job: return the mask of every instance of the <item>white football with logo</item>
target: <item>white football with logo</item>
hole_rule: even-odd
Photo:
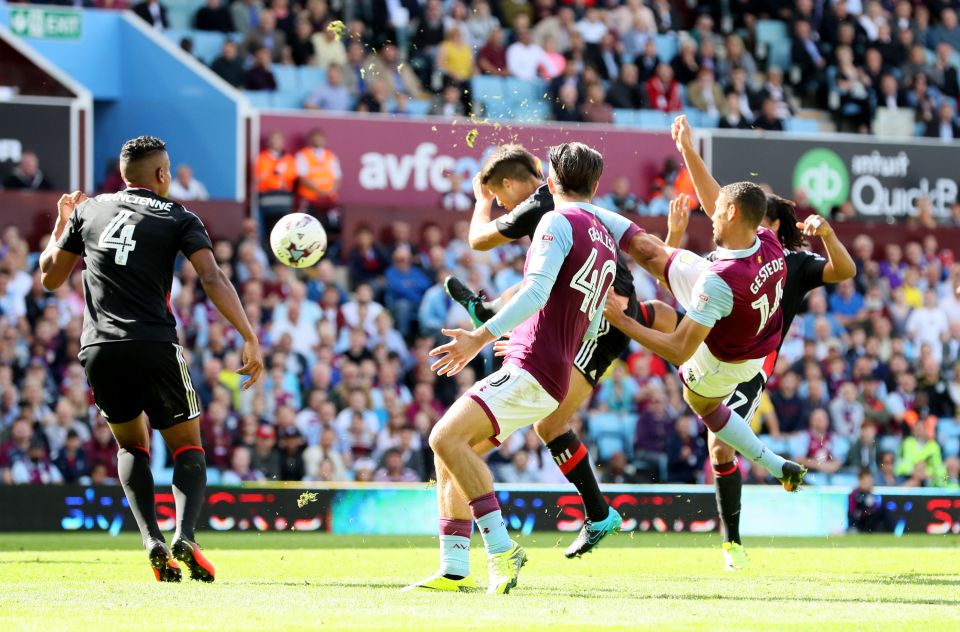
[[[327,248],[327,236],[325,230],[317,219],[304,213],[293,213],[285,216],[279,220],[272,230],[270,236],[271,249],[278,260],[285,265],[296,268],[305,268],[315,265],[323,256]]]

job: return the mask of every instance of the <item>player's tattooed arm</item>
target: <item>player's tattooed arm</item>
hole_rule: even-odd
[[[473,188],[476,201],[470,224],[468,238],[471,248],[483,251],[489,250],[497,246],[513,241],[500,233],[496,221],[491,219],[494,196],[480,180],[480,176],[478,173],[473,179]]]
[[[619,302],[611,296],[612,292],[608,294],[604,310],[604,316],[610,324],[657,355],[676,366],[680,365],[691,357],[701,343],[705,340],[711,329],[694,321],[690,318],[684,318],[673,332],[666,333],[646,327],[624,313]]]
[[[196,271],[205,293],[220,313],[224,316],[243,338],[244,342],[241,352],[242,367],[236,373],[249,377],[242,386],[243,390],[249,389],[260,379],[265,368],[256,332],[250,322],[234,287],[225,273],[221,270],[209,248],[203,248],[190,255],[189,259]]]
[[[829,285],[853,278],[856,274],[856,266],[851,256],[839,239],[829,223],[819,215],[811,215],[803,222],[798,222],[797,226],[805,236],[817,236],[822,239],[827,255],[828,261],[823,270],[823,281]]]
[[[47,244],[39,259],[39,265],[41,272],[41,281],[44,288],[50,291],[57,289],[68,279],[80,257],[82,250],[82,244],[72,244],[72,249],[80,248],[77,253],[61,247],[61,241],[68,229],[70,218],[76,207],[86,200],[87,196],[78,190],[70,194],[63,194],[57,204],[58,213],[54,229]]]
[[[692,129],[685,115],[679,115],[671,126],[671,134],[690,174],[693,182],[697,197],[704,211],[708,216],[712,217],[719,192],[721,187],[708,170],[705,163],[697,151],[693,142]]]

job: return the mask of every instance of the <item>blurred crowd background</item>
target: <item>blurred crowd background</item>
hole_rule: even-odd
[[[491,367],[492,357],[481,357],[455,379],[435,377],[426,352],[440,341],[441,327],[469,326],[465,311],[446,296],[441,280],[453,273],[492,298],[521,279],[525,242],[482,253],[470,250],[466,222],[459,222],[449,235],[433,224],[415,228],[399,220],[378,236],[362,226],[349,249],[335,244],[321,264],[304,272],[282,267],[265,251],[257,222],[249,219],[239,242],[216,241],[215,256],[237,286],[250,319],[258,325],[269,372],[251,391],[240,391],[238,335],[215,314],[187,261],[179,267],[171,301],[203,408],[202,427],[212,483],[269,480],[346,481],[429,481],[433,461],[425,438],[447,406]],[[952,291],[960,282],[960,267],[932,236],[878,253],[865,235],[848,244],[857,263],[857,279],[811,294],[786,338],[776,371],[753,425],[771,446],[810,466],[814,483],[854,484],[861,469],[871,469],[879,485],[957,487],[960,444],[956,405],[960,400],[960,304]],[[0,480],[6,483],[112,482],[116,474],[116,447],[107,426],[97,412],[76,357],[84,303],[80,271],[55,294],[43,291],[33,253],[14,228],[3,231],[0,266]],[[588,444],[603,482],[709,482],[703,425],[686,409],[674,369],[642,348],[634,348],[612,369],[572,424]],[[533,432],[517,434],[489,457],[498,481],[561,482],[564,478]],[[639,298],[673,300],[640,269],[634,271]],[[170,460],[158,440],[154,445],[154,465],[159,481],[170,480]],[[771,483],[766,473],[740,460],[750,483]]]
[[[960,33],[955,2],[944,0],[734,0],[699,4],[662,0],[367,0],[363,1],[155,0],[130,6],[122,0],[97,0],[96,7],[131,9],[234,84],[279,106],[326,110],[644,124],[643,113],[689,113],[695,126],[804,131],[803,121],[868,134],[885,111],[907,113],[916,133],[946,139],[960,138],[955,120]],[[446,230],[398,221],[382,232],[359,228],[346,248],[338,239],[340,165],[321,130],[313,131],[297,154],[286,154],[287,138],[271,135],[254,168],[262,224],[249,219],[238,242],[218,241],[214,250],[260,329],[270,375],[250,392],[239,391],[237,336],[208,303],[189,264],[180,264],[171,301],[204,410],[202,423],[211,483],[269,480],[348,481],[428,481],[434,465],[425,437],[451,401],[494,366],[486,355],[453,380],[433,376],[427,355],[442,327],[468,326],[465,312],[443,292],[442,279],[453,273],[492,298],[522,278],[524,242],[481,254],[468,248],[466,221]],[[931,231],[924,240],[876,249],[866,235],[847,244],[858,263],[856,280],[811,294],[790,332],[754,425],[772,447],[809,465],[814,483],[854,485],[861,470],[871,470],[878,485],[957,487],[960,449],[960,306],[952,290],[960,283],[959,265]],[[0,242],[0,481],[7,483],[114,482],[117,448],[97,411],[76,358],[84,302],[80,274],[53,295],[42,290],[34,252],[15,228],[6,228]],[[702,426],[686,409],[673,368],[636,346],[617,364],[573,421],[606,482],[711,482]],[[297,198],[322,218],[333,240],[326,258],[314,269],[298,272],[279,266],[265,248],[263,232]],[[563,477],[533,432],[519,433],[489,457],[499,481],[562,482]],[[617,178],[599,202],[612,210],[660,216],[686,179],[676,161],[668,161],[644,200],[633,193],[636,183]],[[51,189],[35,156],[27,151],[4,188]],[[207,196],[188,165],[179,165],[171,197],[187,203]],[[468,212],[474,202],[458,181],[437,205]],[[645,273],[635,269],[638,296],[672,301]],[[154,469],[159,483],[170,481],[170,459],[154,441]],[[920,198],[911,225],[936,229],[928,199]],[[740,461],[750,483],[771,483],[766,474]],[[123,187],[114,164],[100,191]],[[839,221],[853,217],[849,202],[833,210]],[[960,225],[960,203],[943,222]],[[793,191],[800,209],[809,214],[803,191]]]
[[[251,93],[255,104],[332,111],[390,112],[400,114],[475,115],[496,119],[580,121],[646,126],[658,122],[642,113],[690,111],[702,126],[747,129],[813,131],[824,127],[867,134],[886,111],[910,118],[916,135],[954,139],[960,137],[956,116],[960,38],[956,3],[949,0],[743,0],[705,3],[659,0],[375,0],[352,2],[340,0],[234,0],[152,0],[132,6],[135,11],[230,83]],[[120,7],[124,0],[105,0],[106,6]]]

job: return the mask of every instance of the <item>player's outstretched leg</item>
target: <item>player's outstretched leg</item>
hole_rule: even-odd
[[[448,276],[444,281],[444,288],[450,298],[462,306],[468,312],[474,327],[480,327],[495,314],[501,300],[497,299],[488,303],[482,293],[476,293],[458,278],[453,276]]]
[[[767,448],[753,432],[749,425],[740,415],[723,404],[716,404],[716,400],[701,398],[687,389],[685,395],[692,408],[700,415],[708,429],[715,433],[718,438],[752,461],[766,468],[774,477],[778,479],[787,491],[794,492],[799,489],[807,472],[806,468],[792,461],[787,460]]]

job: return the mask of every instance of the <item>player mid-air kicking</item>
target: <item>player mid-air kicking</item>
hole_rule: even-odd
[[[178,337],[169,299],[176,257],[182,252],[193,265],[206,295],[243,338],[241,374],[249,377],[243,388],[249,388],[262,375],[263,363],[257,337],[231,282],[216,264],[209,236],[199,218],[166,197],[171,181],[170,160],[162,140],[141,136],[125,143],[120,154],[120,170],[128,189],[90,199],[78,192],[60,198],[55,229],[40,259],[43,286],[50,291],[67,281],[81,256],[87,265],[83,278],[86,305],[79,355],[97,405],[119,444],[118,465],[119,479],[142,536],[157,581],[180,582],[182,573],[174,558],[186,564],[193,580],[214,582],[215,570],[195,542],[195,526],[206,497],[206,468],[199,427],[200,405]],[[153,478],[150,465],[150,426],[159,430],[173,457],[173,492],[176,508],[176,531],[169,549],[157,523]]]
[[[712,217],[714,239],[718,246],[716,261],[711,262],[691,252],[670,247],[652,235],[637,231],[625,249],[643,268],[670,289],[687,314],[669,334],[642,325],[624,313],[621,300],[611,293],[604,312],[609,323],[677,367],[684,387],[684,397],[690,407],[717,437],[771,472],[789,492],[798,489],[806,472],[799,464],[786,460],[765,447],[742,416],[724,404],[739,384],[751,380],[761,371],[766,357],[780,345],[782,316],[780,307],[787,270],[782,248],[773,232],[759,226],[766,213],[766,195],[759,186],[744,181],[719,188]],[[690,201],[683,195],[672,203],[686,208]]]
[[[605,501],[598,484],[586,448],[570,428],[569,421],[576,410],[590,397],[598,381],[627,348],[629,341],[623,333],[601,321],[598,338],[584,342],[576,354],[566,397],[554,412],[534,424],[534,430],[548,448],[563,474],[577,489],[583,501],[586,518],[578,536],[565,552],[568,558],[579,556],[591,550],[606,535],[620,528],[622,517]],[[520,145],[502,145],[493,152],[474,179],[475,207],[470,229],[470,245],[477,250],[488,250],[527,236],[532,238],[541,219],[555,208],[553,196],[543,178],[538,159]],[[655,322],[666,331],[672,331],[675,321],[666,317],[672,309],[659,301],[637,302],[632,275],[622,254],[618,254],[613,290],[627,301],[626,311],[629,316],[649,325]],[[520,285],[510,288],[494,301],[486,302],[457,278],[449,277],[444,284],[450,296],[468,311],[476,327],[480,327],[508,302]],[[494,200],[509,213],[494,220],[490,217]]]
[[[441,567],[436,574],[408,588],[471,592],[477,588],[469,570],[469,545],[473,518],[478,526],[488,555],[489,593],[508,593],[515,585],[527,554],[508,534],[493,489],[492,475],[481,456],[519,429],[539,421],[554,412],[567,395],[574,358],[583,341],[597,336],[607,291],[614,282],[618,242],[629,240],[637,228],[630,223],[625,232],[612,235],[597,218],[598,208],[591,204],[604,164],[599,153],[580,143],[558,145],[550,149],[551,173],[548,184],[557,208],[541,219],[527,254],[523,286],[495,316],[474,331],[442,330],[454,340],[431,351],[438,359],[433,366],[439,375],[455,375],[487,345],[512,331],[503,368],[477,383],[448,410],[431,432],[429,443],[436,457],[437,485],[440,521]]]
[[[827,222],[819,216],[810,216],[802,223],[797,221],[793,203],[776,195],[768,195],[766,214],[760,225],[775,232],[785,251],[786,279],[780,304],[782,314],[781,337],[788,331],[807,293],[818,287],[852,278],[856,273],[855,263]],[[742,478],[734,449],[719,440],[713,432],[707,432],[711,463],[715,476],[716,496],[724,540],[723,547],[726,568],[733,570],[745,568],[748,563],[740,538],[739,527],[741,504]],[[690,127],[684,116],[679,116],[672,128],[673,137],[690,173],[698,196],[707,215],[712,216],[720,186],[712,176],[694,146]],[[761,371],[751,380],[738,385],[726,404],[746,420],[752,419],[759,405],[762,394],[779,352],[779,346],[767,358]],[[677,248],[686,229],[689,209],[672,205],[666,244]],[[802,249],[805,237],[821,237],[827,255],[826,259]]]

